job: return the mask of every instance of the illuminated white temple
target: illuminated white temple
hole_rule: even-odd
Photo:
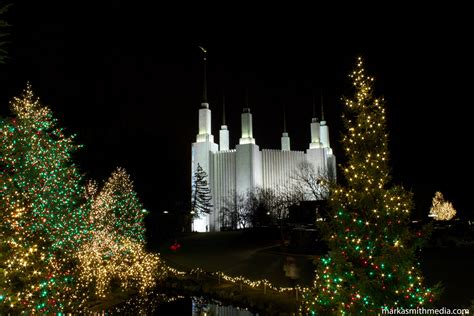
[[[312,164],[316,170],[335,179],[336,171],[336,160],[331,149],[329,139],[329,131],[322,111],[320,122],[314,115],[310,124],[311,142],[307,151],[295,151],[290,149],[290,138],[286,130],[286,123],[281,138],[281,149],[260,149],[253,135],[253,127],[252,116],[249,106],[245,107],[241,115],[241,137],[234,150],[230,148],[229,139],[229,131],[225,123],[225,116],[219,132],[219,144],[215,144],[211,129],[211,112],[207,100],[206,83],[204,79],[203,99],[199,112],[199,130],[195,141],[192,145],[192,176],[196,170],[199,164],[208,175],[209,187],[211,191],[213,208],[210,214],[203,215],[193,221],[192,230],[202,232],[211,231],[219,231],[221,227],[220,218],[220,211],[226,201],[235,194],[244,194],[249,190],[254,190],[259,187],[277,189],[288,185],[291,181],[291,176],[301,162],[306,160]]]

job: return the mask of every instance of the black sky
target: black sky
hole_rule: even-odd
[[[195,139],[202,83],[199,44],[209,50],[208,82],[210,104],[213,111],[213,133],[217,139],[220,122],[222,92],[226,94],[227,118],[233,146],[237,143],[240,131],[240,112],[244,101],[245,89],[249,89],[249,101],[254,117],[254,135],[260,148],[279,148],[282,125],[282,106],[287,108],[288,129],[294,149],[303,150],[308,146],[313,91],[323,90],[332,145],[340,163],[343,159],[340,145],[342,96],[351,94],[348,76],[358,55],[366,58],[368,71],[376,77],[376,89],[387,101],[394,180],[415,192],[416,214],[425,216],[436,190],[441,190],[461,214],[473,214],[469,199],[473,175],[471,159],[471,127],[473,52],[471,45],[473,27],[464,8],[446,7],[397,7],[335,8],[283,6],[258,8],[242,4],[223,7],[196,7],[166,8],[151,1],[147,4],[134,1],[61,2],[57,1],[15,1],[6,17],[11,24],[8,63],[0,66],[0,115],[8,115],[8,100],[20,93],[28,79],[44,103],[50,106],[70,133],[75,133],[84,147],[77,155],[78,163],[87,178],[105,179],[116,166],[123,166],[131,173],[145,206],[153,212],[162,211],[187,197],[190,180],[190,145]]]

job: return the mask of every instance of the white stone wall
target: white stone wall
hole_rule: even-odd
[[[204,103],[207,107],[199,109],[199,128],[198,135],[212,135],[211,130],[211,110],[208,108],[208,104]]]
[[[261,153],[258,146],[254,144],[248,143],[246,144],[240,144],[236,146],[236,190],[237,194],[242,194],[246,195],[247,191],[252,190],[258,187],[262,186],[262,162]]]
[[[214,209],[210,217],[210,231],[220,231],[221,224],[220,221],[220,214],[221,208],[225,206],[226,201],[232,197],[236,190],[236,150],[231,150],[227,151],[221,151],[213,153],[211,157],[211,161],[213,168],[212,181],[213,201]]]
[[[314,118],[310,125],[311,135],[311,142],[309,148],[311,149],[315,148],[319,148],[323,147],[323,145],[321,141],[321,132],[320,123],[315,119]]]
[[[327,173],[326,158],[327,158],[326,151],[324,148],[311,148],[306,150],[306,157],[307,161],[311,163],[313,166],[315,171],[320,174],[325,175],[323,174]]]
[[[208,175],[208,180],[209,182],[211,171],[212,171],[210,157],[212,153],[218,151],[218,147],[217,144],[207,141],[203,142],[197,142],[192,144],[192,156],[191,175],[193,176],[197,169],[198,163]],[[201,217],[193,221],[193,225],[192,229],[195,231],[204,232],[209,231],[210,225],[210,215],[202,215]],[[212,188],[211,183],[208,184],[211,189],[211,195],[212,193]]]
[[[320,140],[324,148],[328,148],[330,147],[329,132],[328,126],[326,125],[326,121],[321,121],[320,124]]]
[[[332,154],[332,149],[331,152],[327,157],[327,162],[328,176],[331,181],[336,182],[337,180],[337,176],[336,169],[337,165],[336,163],[336,159],[335,155]]]
[[[284,132],[282,135],[281,140],[281,150],[285,151],[289,151],[291,150],[290,143],[290,136],[289,138],[288,133]]]
[[[305,153],[302,151],[287,151],[264,149],[262,151],[263,188],[277,190],[291,187],[295,183],[292,179],[292,175],[300,162],[304,161],[305,157]]]
[[[228,130],[226,125],[222,125],[220,130],[219,133],[219,151],[227,151],[230,149],[229,146],[229,130]]]

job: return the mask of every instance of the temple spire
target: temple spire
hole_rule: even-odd
[[[225,117],[225,95],[223,92],[222,99],[222,123],[221,128],[219,132],[219,150],[221,151],[225,151],[229,150],[229,131],[227,128]]]
[[[207,92],[207,50],[204,48],[200,46],[199,47],[203,53],[203,86],[202,105],[205,104],[207,105],[208,103]]]
[[[253,132],[252,115],[250,111],[248,97],[248,89],[246,89],[245,92],[245,103],[241,116],[241,121],[242,135],[239,141],[239,145],[246,144],[255,144],[255,140],[253,137]]]
[[[323,95],[321,93],[321,113],[320,132],[320,138],[323,148],[328,148],[329,152],[332,153],[332,149],[330,147],[329,134],[329,130],[324,117]]]
[[[284,151],[290,151],[290,139],[287,131],[286,120],[286,106],[283,106],[283,131],[281,139],[281,150]]]
[[[322,146],[320,139],[320,123],[317,117],[316,110],[316,99],[314,91],[313,90],[312,99],[312,107],[313,111],[312,118],[310,126],[311,136],[311,141],[309,145],[309,149],[314,149],[321,148]]]
[[[325,120],[324,115],[324,111],[323,100],[323,96],[321,93],[321,121],[324,121]]]
[[[223,94],[222,105],[222,125],[226,125],[225,109],[225,94]]]
[[[312,118],[311,122],[318,122],[318,119],[316,113],[316,103],[314,93],[313,94],[312,99],[313,97],[312,108],[313,111]]]
[[[196,140],[197,143],[202,142],[208,142],[213,143],[213,136],[211,132],[211,110],[209,109],[209,105],[207,99],[207,82],[206,73],[207,51],[203,47],[199,46],[199,47],[203,53],[204,79],[203,86],[203,92],[201,104],[199,111],[199,131]]]
[[[316,103],[314,93],[313,95],[313,101],[312,105],[313,113],[312,118],[316,118]]]
[[[249,106],[249,99],[248,92],[248,88],[246,88],[245,91],[245,101],[244,108],[247,108],[248,110]]]

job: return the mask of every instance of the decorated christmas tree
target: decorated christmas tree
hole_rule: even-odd
[[[125,169],[121,168],[117,168],[112,174],[106,182],[98,195],[96,203],[101,203],[100,207],[105,209],[105,215],[114,217],[114,231],[119,235],[132,239],[141,243],[145,242],[145,235],[144,219],[146,212],[135,191],[134,190],[133,183]]]
[[[94,231],[93,238],[78,249],[79,268],[78,289],[78,296],[90,299],[99,298],[104,298],[113,291],[121,290],[135,289],[143,293],[150,289],[155,285],[156,281],[163,278],[167,272],[166,267],[162,263],[158,254],[147,252],[143,244],[126,237],[120,236],[114,233],[110,234],[106,229],[102,231]]]
[[[14,98],[10,105],[14,118],[2,120],[0,128],[0,176],[2,220],[1,228],[2,240],[2,255],[0,259],[1,278],[0,300],[5,308],[44,312],[62,310],[66,308],[67,297],[72,289],[70,283],[73,277],[72,269],[75,249],[86,239],[89,228],[87,207],[83,207],[83,190],[80,183],[81,178],[71,159],[71,154],[79,147],[73,143],[73,138],[65,135],[48,107],[42,105],[34,95],[29,84],[20,97]]]
[[[51,270],[48,266],[45,249],[49,244],[47,236],[38,234],[33,238],[30,232],[23,226],[29,215],[26,208],[19,203],[11,204],[8,195],[14,194],[9,184],[11,176],[1,165],[0,170],[0,249],[0,314],[12,313],[21,310],[31,310],[40,309],[42,305],[47,303],[44,293],[49,290],[45,283]],[[10,129],[5,120],[1,122],[0,134],[5,129]],[[1,137],[1,143],[2,149],[6,137]]]
[[[12,99],[11,106],[14,117],[0,120],[0,252],[0,313],[55,313],[81,310],[90,299],[102,297],[111,290],[111,280],[118,280],[121,289],[134,288],[142,292],[153,286],[154,282],[166,274],[166,267],[162,265],[158,255],[146,252],[144,245],[144,217],[146,213],[135,192],[129,176],[124,169],[117,168],[99,191],[94,181],[83,187],[81,177],[71,159],[71,154],[78,148],[58,125],[49,108],[42,105],[32,91],[29,84],[21,97]]]
[[[145,250],[144,239],[144,226],[143,222],[145,213],[133,188],[132,182],[124,169],[118,168],[106,182],[100,191],[96,182],[90,181],[86,187],[86,195],[91,209],[89,219],[93,227],[89,240],[80,247],[77,252],[79,274],[77,290],[77,297],[84,299],[99,299],[104,298],[114,290],[120,289],[125,290],[132,288],[144,292],[152,287],[158,279],[163,278],[166,274],[166,268],[161,262],[160,257],[156,254],[150,253]],[[112,284],[115,279],[115,286]]]
[[[32,220],[25,224],[32,234],[45,232],[52,243],[49,252],[72,252],[88,230],[87,220],[87,208],[80,207],[84,201],[80,175],[71,158],[71,154],[80,147],[73,142],[73,137],[66,136],[63,129],[57,126],[57,122],[49,108],[40,104],[39,99],[34,96],[29,83],[21,97],[12,99],[11,106],[14,117],[9,128],[4,132],[5,142],[2,146],[2,162],[4,166],[4,171],[12,177],[6,190],[15,189],[13,194],[6,194],[4,197],[9,208],[20,204],[27,209],[27,213],[32,216]]]
[[[453,206],[451,202],[447,201],[445,201],[442,193],[440,192],[436,192],[434,198],[433,196],[432,204],[429,215],[431,217],[438,221],[445,221],[450,220],[456,215],[456,211]]]
[[[412,308],[429,305],[437,296],[437,290],[424,287],[422,274],[416,258],[416,251],[424,238],[424,231],[412,232],[409,227],[409,219],[412,202],[412,195],[399,186],[390,186],[390,175],[388,145],[384,100],[374,96],[373,86],[375,81],[365,73],[362,60],[360,57],[351,76],[355,93],[353,97],[345,99],[346,109],[344,117],[346,132],[342,140],[347,162],[342,169],[347,185],[332,188],[330,197],[331,211],[324,228],[330,251],[327,256],[322,257],[317,269],[313,288],[306,292],[304,302],[300,308],[302,312],[315,315],[340,314],[370,314],[397,307]]]

